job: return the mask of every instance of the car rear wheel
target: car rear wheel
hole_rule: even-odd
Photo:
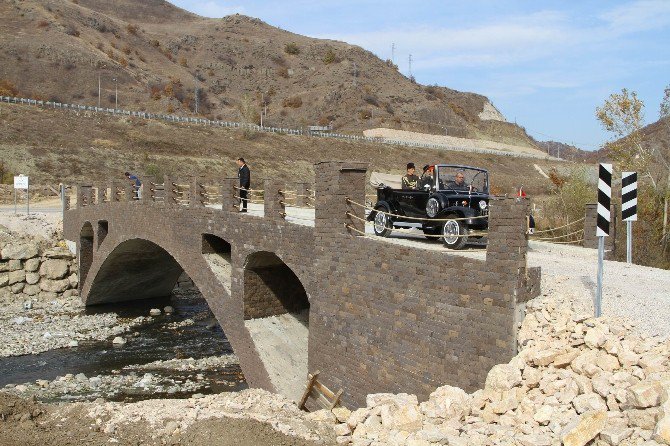
[[[387,206],[380,205],[375,208],[376,212],[374,217],[373,224],[374,231],[377,236],[383,237],[387,237],[392,233],[393,224],[390,216],[385,213],[391,213]]]
[[[447,220],[442,226],[442,239],[447,248],[459,250],[464,248],[469,238],[465,235],[467,232],[467,227],[463,222],[463,220],[455,220],[460,217],[456,214],[450,214],[445,217],[448,218],[454,218],[454,220]]]

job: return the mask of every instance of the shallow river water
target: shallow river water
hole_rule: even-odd
[[[173,296],[167,298],[132,301],[86,308],[87,314],[113,312],[124,318],[132,319],[141,316],[148,316],[150,309],[171,306],[176,310],[172,315],[163,314],[153,318],[152,322],[137,328],[133,332],[123,335],[129,341],[123,346],[112,346],[111,340],[100,342],[81,342],[78,347],[53,350],[34,355],[0,358],[0,388],[8,384],[33,383],[37,380],[51,380],[70,374],[76,375],[82,373],[88,377],[98,376],[136,374],[141,376],[148,371],[158,379],[168,378],[179,384],[200,374],[197,393],[215,393],[240,390],[247,387],[238,365],[230,365],[207,371],[145,370],[124,370],[124,367],[140,365],[160,360],[199,358],[232,354],[233,350],[203,297],[195,290],[177,291]],[[120,391],[110,399],[125,401],[159,397],[155,391],[145,392],[126,389]],[[85,392],[74,397],[68,395],[46,398],[37,398],[52,400],[88,399]],[[170,397],[187,397],[197,391],[170,392]],[[175,323],[193,320],[191,325],[174,328]],[[100,396],[98,392],[91,392],[90,400]]]

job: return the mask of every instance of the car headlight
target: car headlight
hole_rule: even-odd
[[[481,210],[485,210],[487,207],[487,202],[484,200],[480,200],[479,202],[479,206]]]
[[[438,213],[440,209],[440,205],[438,200],[434,197],[429,199],[426,206],[426,210],[427,216],[431,218],[435,217]]]

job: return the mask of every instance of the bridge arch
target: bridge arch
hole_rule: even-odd
[[[247,255],[243,267],[243,294],[244,322],[264,366],[274,387],[281,393],[296,400],[300,398],[308,368],[309,311],[310,306],[309,297],[305,287],[293,270],[275,253],[268,251],[258,251]]]
[[[104,260],[98,269],[95,278],[91,281],[86,303],[90,305],[167,296],[171,293],[180,276],[184,270],[169,252],[150,240],[135,238],[120,242]]]

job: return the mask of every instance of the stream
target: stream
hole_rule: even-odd
[[[138,366],[158,361],[192,358],[197,359],[234,354],[230,344],[203,297],[195,288],[177,288],[171,297],[141,300],[89,307],[85,310],[87,314],[114,312],[122,318],[132,319],[141,316],[147,316],[152,308],[164,309],[167,305],[174,307],[174,313],[157,316],[147,323],[124,335],[128,342],[122,346],[112,346],[110,341],[96,342],[80,342],[78,347],[52,350],[38,354],[0,358],[0,388],[24,384],[37,388],[34,395],[41,401],[73,401],[92,400],[100,397],[116,401],[132,401],[161,397],[188,397],[197,393],[206,394],[241,390],[247,387],[239,365],[225,363],[212,366],[203,370],[156,367],[145,369]],[[37,380],[53,381],[50,385],[35,386]]]

